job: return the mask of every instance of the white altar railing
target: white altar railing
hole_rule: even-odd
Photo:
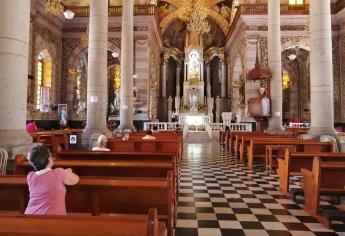
[[[182,130],[184,126],[184,125],[179,123],[169,122],[145,122],[144,125],[144,130],[153,129],[155,128],[153,127],[157,127],[157,130],[160,131],[174,131],[177,126],[179,126]]]
[[[289,123],[289,127],[297,128],[304,127],[309,128],[311,124],[309,123]]]
[[[211,128],[209,123],[206,123],[205,126],[205,130],[211,139],[212,139],[213,135],[213,133],[212,128]]]
[[[211,123],[209,124],[212,130],[215,131],[225,130],[225,127],[228,126],[229,126],[230,130],[235,131],[239,131],[252,132],[252,124],[250,123],[232,123],[228,124],[220,123]]]

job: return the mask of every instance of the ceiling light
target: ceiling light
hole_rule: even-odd
[[[288,56],[289,60],[293,61],[294,60],[297,58],[297,55],[293,53]]]
[[[119,53],[118,52],[114,52],[111,54],[113,58],[118,58],[119,57]]]
[[[70,20],[74,18],[75,14],[74,12],[70,10],[67,10],[63,13],[66,19]]]

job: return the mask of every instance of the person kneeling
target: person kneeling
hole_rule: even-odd
[[[66,206],[65,201],[66,189],[65,185],[76,185],[79,181],[79,176],[73,173],[71,169],[66,169],[58,168],[52,169],[54,162],[51,152],[47,146],[37,146],[30,151],[28,158],[29,161],[35,170],[31,172],[27,175],[27,179],[30,195],[29,202],[24,214],[51,215],[66,215]]]

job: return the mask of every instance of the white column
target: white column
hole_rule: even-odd
[[[211,85],[210,78],[211,80],[210,73],[210,64],[206,64],[206,74],[207,84],[206,82],[207,86],[206,90],[207,92],[207,97],[211,97]]]
[[[176,73],[176,97],[180,97],[180,78],[181,70],[181,66],[180,62],[177,62]]]
[[[184,68],[184,81],[187,81],[187,64],[185,61]]]
[[[122,21],[121,44],[121,78],[122,76],[121,85],[121,89],[120,93],[121,95],[120,118],[120,124],[119,129],[134,129],[133,120],[133,55],[134,57],[133,49],[134,41],[133,43],[134,35],[133,29],[134,25],[134,0],[123,0],[122,13]]]
[[[222,80],[221,87],[221,97],[224,98],[226,97],[226,65],[224,60],[221,60],[221,77],[222,75],[221,82]]]
[[[310,0],[310,39],[311,43],[310,62],[311,110],[311,128],[310,133],[314,135],[333,134],[335,133],[334,126],[334,114],[333,91],[333,78],[332,55],[332,42],[331,21],[330,0]]]
[[[279,132],[283,130],[282,123],[282,78],[281,49],[281,43],[280,20],[280,1],[274,0],[268,0],[268,66],[271,73],[271,109],[271,114],[272,116],[269,120],[269,125],[268,130],[271,132]]]
[[[107,61],[108,39],[108,0],[90,0],[89,38],[88,59],[88,69],[87,92],[87,124],[84,130],[83,139],[83,143],[87,144],[87,139],[94,133],[104,133],[109,137],[111,134],[106,125],[106,116],[108,101],[107,78]]]
[[[29,42],[30,20],[30,0],[0,0],[0,14],[1,18],[0,25],[0,147],[5,147],[10,148],[30,144],[33,139],[26,133],[25,129],[27,113],[27,92],[28,70]]]
[[[164,59],[162,66],[162,84],[161,88],[162,88],[161,96],[164,98],[166,97],[167,87],[167,61]]]

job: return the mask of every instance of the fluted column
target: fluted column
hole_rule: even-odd
[[[206,89],[207,93],[207,97],[211,97],[211,83],[210,79],[211,81],[210,72],[210,65],[208,64],[206,64],[206,78],[207,82],[206,83],[207,85]]]
[[[268,130],[271,132],[279,132],[283,130],[282,123],[282,80],[281,47],[281,43],[280,20],[280,1],[274,0],[268,0],[268,66],[271,73],[271,114],[272,116],[269,120],[269,125]]]
[[[310,133],[316,135],[331,134],[335,134],[334,125],[334,114],[333,91],[333,76],[332,53],[332,42],[331,19],[330,0],[310,0],[310,39],[311,43],[310,62],[311,110],[311,128]]]
[[[162,82],[161,80],[162,84],[161,88],[162,90],[161,95],[164,99],[166,97],[167,87],[167,62],[164,58],[162,65]]]
[[[181,70],[181,66],[180,62],[177,63],[176,72],[176,97],[180,97],[180,78]]]
[[[8,147],[8,148],[30,144],[33,139],[26,133],[25,129],[27,113],[27,92],[28,70],[29,42],[30,20],[30,0],[0,0],[0,14],[1,18],[0,25],[0,109],[0,147]]]
[[[123,0],[122,13],[122,21],[121,44],[121,90],[120,92],[121,96],[120,119],[120,124],[119,129],[134,129],[133,120],[133,54],[133,44],[134,34],[133,30],[134,24],[134,0]]]
[[[108,99],[107,80],[107,61],[108,39],[108,0],[90,0],[89,36],[88,59],[88,69],[87,92],[87,124],[84,130],[83,143],[87,143],[87,139],[94,133],[103,133],[110,137],[111,134],[106,125],[106,116]]]
[[[226,97],[226,64],[224,60],[221,60],[221,97],[224,98]]]

